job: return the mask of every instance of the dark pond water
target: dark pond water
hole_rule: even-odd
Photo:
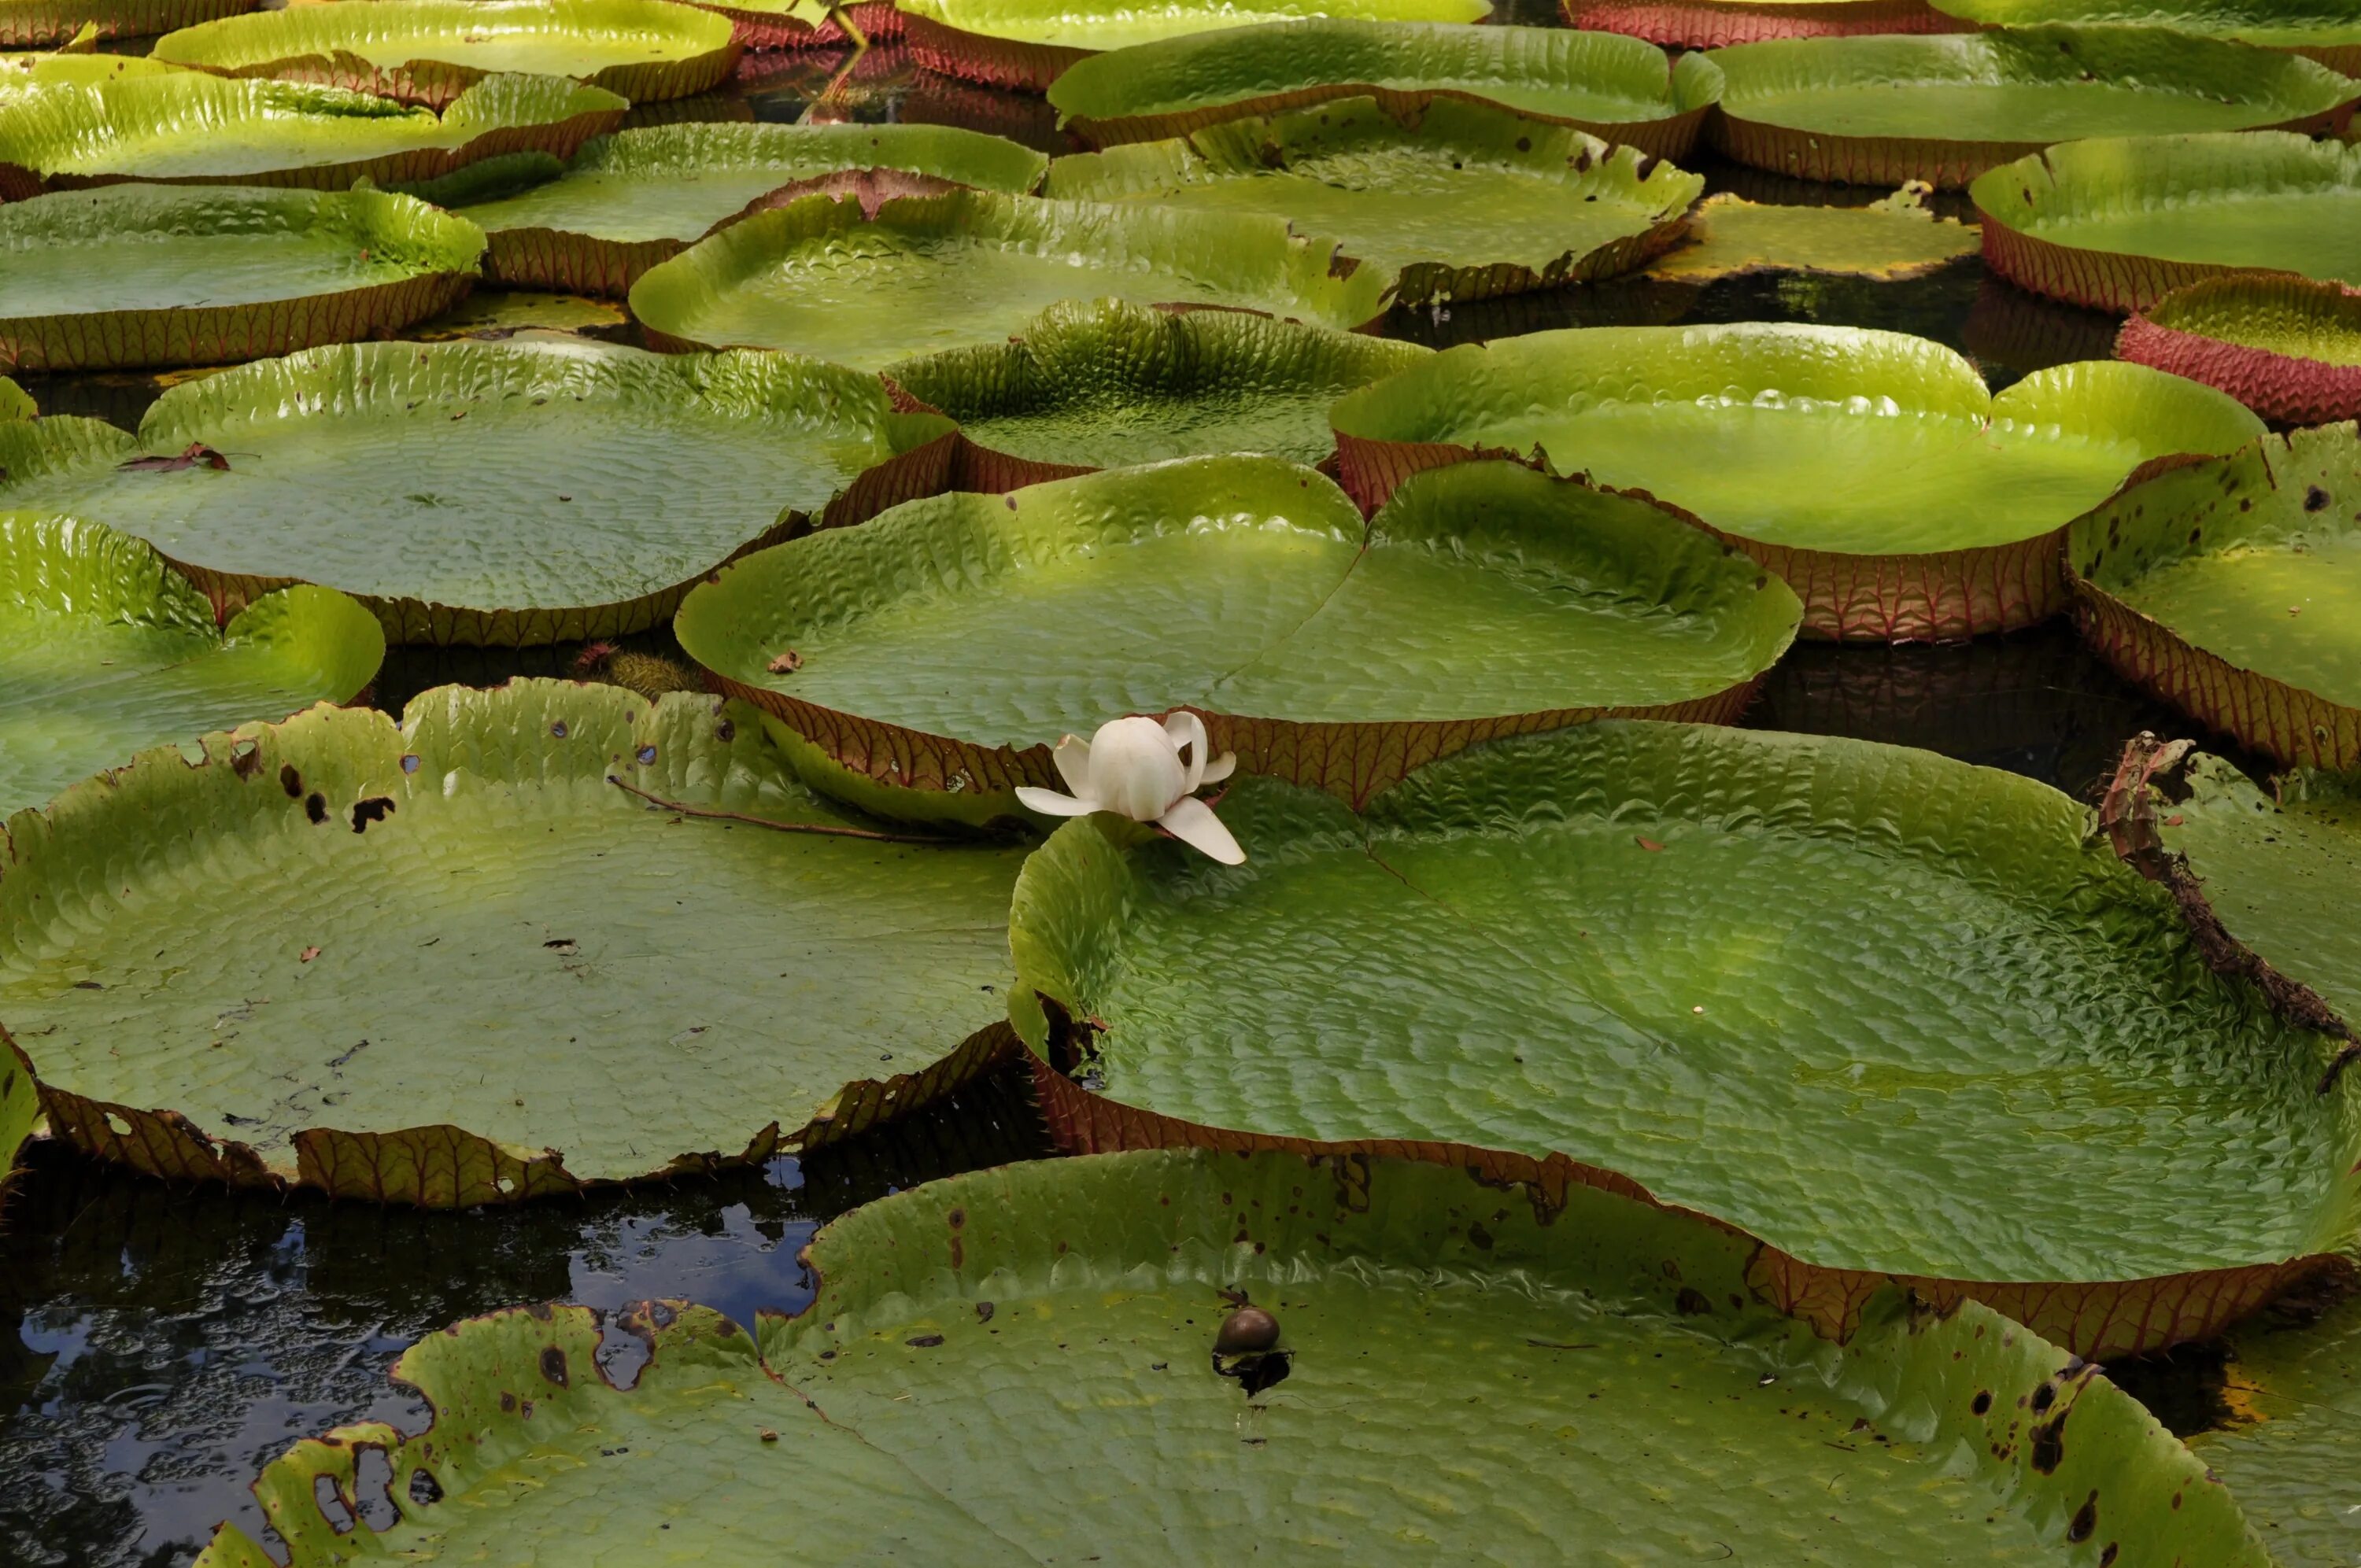
[[[158,1568],[188,1563],[223,1518],[261,1530],[246,1483],[294,1438],[359,1418],[408,1420],[418,1413],[385,1376],[407,1343],[457,1318],[530,1299],[566,1299],[609,1307],[648,1297],[688,1297],[747,1321],[758,1307],[796,1308],[809,1293],[796,1255],[818,1226],[855,1204],[944,1174],[1051,1153],[1021,1077],[987,1079],[954,1101],[844,1148],[730,1177],[497,1211],[440,1215],[165,1186],[38,1146],[0,1220],[0,1563]],[[2087,798],[2135,732],[2191,733],[2188,723],[2123,685],[2061,624],[1964,646],[1897,650],[1799,647],[1766,682],[1748,723],[1916,745],[2033,776]],[[1637,282],[1444,312],[1400,313],[1389,331],[1436,345],[1565,325],[1795,320],[1912,331],[1969,353],[1996,387],[2051,364],[2108,354],[2114,323],[2034,299],[1991,279],[1971,258],[1927,279],[1894,285],[1791,276],[1747,277],[1700,288]],[[781,56],[750,62],[735,93],[700,106],[707,116],[795,120],[817,101],[830,117],[959,123],[1058,149],[1056,129],[1039,102],[928,80],[884,49],[862,58]],[[397,650],[374,693],[390,712],[430,685],[572,673],[578,651]],[[2121,1370],[2124,1381],[2179,1431],[2206,1426],[2220,1410],[2221,1358],[2202,1350]],[[91,414],[132,426],[160,389],[152,378],[110,375],[30,382],[45,411]],[[476,304],[468,321],[540,324],[620,320],[585,302],[492,300]],[[1774,181],[1699,159],[1715,183],[1757,200],[1854,202],[1876,196]],[[676,656],[661,635],[633,648]]]

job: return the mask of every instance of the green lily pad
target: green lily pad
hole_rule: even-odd
[[[1552,728],[1612,710],[1730,719],[1793,638],[1798,606],[1784,587],[1684,520],[1645,501],[1501,464],[1461,466],[1417,480],[1367,524],[1343,494],[1313,471],[1269,457],[1195,458],[1070,478],[999,498],[960,493],[905,506],[860,529],[825,532],[747,558],[691,592],[674,624],[682,646],[732,693],[751,699],[852,772],[879,782],[1004,803],[1016,784],[1058,785],[1049,747],[1126,714],[1191,707],[1206,718],[1213,751],[1235,751],[1241,765],[1363,797],[1422,762],[1490,735]]]
[[[1326,411],[1336,398],[1425,357],[1428,351],[1415,345],[1232,312],[1164,312],[1115,300],[1060,302],[1027,324],[1006,344],[952,350],[893,365],[885,374],[908,394],[960,422],[963,439],[958,488],[1002,490],[1097,469],[1187,456],[1257,451],[1308,465],[1328,460],[1334,451]]]
[[[2193,1456],[2218,1475],[2281,1568],[2341,1568],[2361,1549],[2361,1301],[2346,1300],[2312,1321],[2261,1319],[2241,1326],[2230,1335],[2223,1396],[2227,1422],[2188,1439]]]
[[[2263,1564],[2234,1502],[2129,1397],[2050,1343],[1971,1304],[1948,1316],[1883,1298],[1846,1345],[1828,1344],[1747,1296],[1745,1245],[1716,1227],[1597,1190],[1497,1185],[1409,1163],[1157,1153],[1022,1164],[931,1183],[869,1205],[825,1228],[808,1250],[820,1297],[796,1318],[763,1317],[760,1347],[711,1310],[655,1304],[606,1323],[586,1308],[531,1308],[464,1321],[407,1351],[394,1375],[428,1401],[434,1425],[412,1438],[372,1423],[302,1443],[267,1468],[256,1488],[296,1568],[390,1556],[423,1563],[509,1558],[592,1528],[609,1553],[751,1564],[785,1494],[796,1499],[798,1552],[832,1561],[1217,1561],[1245,1541],[1277,1557],[1380,1563],[1557,1558],[1567,1541],[1609,1541],[1633,1557],[1779,1557],[1802,1540],[1820,1562],[1872,1563],[2116,1551],[2123,1560]],[[1218,1375],[1215,1329],[1241,1294],[1276,1314],[1285,1376],[1266,1357],[1250,1381]],[[373,1452],[390,1460],[391,1528],[347,1533]],[[639,1335],[651,1354],[628,1392],[596,1376],[603,1332]],[[260,1547],[225,1529],[203,1568],[260,1568]]]
[[[1548,332],[1450,350],[1340,400],[1334,411],[1344,485],[1367,510],[1416,468],[1481,454],[1528,454],[1557,473],[1586,472],[1600,483],[1641,488],[1694,513],[1789,581],[1805,601],[1806,635],[1873,640],[1953,638],[2031,624],[2067,608],[2057,563],[2064,524],[2107,497],[2141,463],[2169,453],[2228,451],[2262,433],[2261,422],[2224,393],[2139,367],[2099,361],[2038,371],[1994,397],[1969,361],[1942,345],[1897,334],[1818,326],[1747,324],[1675,328],[1604,328]],[[1830,475],[1874,476],[1834,486]]]
[[[1985,173],[1970,189],[1981,216],[1987,264],[2023,288],[2122,313],[2143,309],[2174,289],[2226,272],[2260,269],[2361,285],[2361,144],[2343,146],[2287,133],[2251,132],[2103,139],[2068,143]]]
[[[1440,99],[1490,104],[1526,118],[1566,126],[1675,161],[1687,156],[1722,87],[1719,69],[1701,55],[1685,55],[1676,62],[1635,38],[1566,29],[1310,17],[1252,27],[1226,28],[1126,48],[1080,62],[1061,75],[1047,93],[1066,129],[1094,148],[1182,137],[1226,120],[1281,113],[1339,98],[1370,97],[1406,122]]]
[[[1684,242],[1649,265],[1650,278],[1705,282],[1757,270],[1817,272],[1891,281],[1925,276],[1978,250],[1979,237],[1974,227],[1937,216],[1924,204],[1924,185],[1900,189],[1892,197],[1861,207],[1757,203],[1727,192],[1708,196],[1694,212]]]
[[[1487,104],[1444,97],[1399,121],[1374,99],[1358,97],[1276,115],[1225,120],[1180,139],[1127,145],[1053,161],[1044,192],[1052,198],[1138,203],[1160,208],[1268,214],[1338,242],[1345,254],[1395,274],[1400,301],[1476,300],[1615,276],[1640,268],[1678,240],[1705,180],[1625,147],[1612,149],[1586,132],[1523,118]]]
[[[2117,343],[2117,356],[2215,385],[2271,419],[2310,426],[2361,417],[2361,289],[2288,276],[2233,273],[2178,289],[2129,318]]]
[[[621,132],[587,143],[569,166],[537,159],[540,182],[482,198],[464,189],[431,189],[420,193],[458,208],[489,235],[489,276],[510,286],[624,294],[642,273],[742,215],[750,204],[789,184],[844,169],[894,168],[1011,194],[1027,194],[1038,188],[1049,160],[1003,138],[952,127],[895,125],[730,125],[702,123]],[[472,169],[439,184],[448,188],[476,173]]]
[[[262,78],[318,83],[443,108],[467,88],[492,74],[516,73],[570,78],[637,102],[678,99],[708,91],[729,77],[741,51],[725,17],[662,0],[373,0],[368,5],[317,5],[249,13],[183,29],[158,40],[155,59],[235,78]]]
[[[351,345],[243,367],[170,389],[149,409],[137,438],[89,421],[50,419],[0,430],[8,505],[49,507],[99,520],[149,541],[225,606],[298,579],[339,587],[371,606],[394,641],[529,644],[639,630],[665,618],[689,584],[737,552],[778,540],[820,519],[854,522],[884,504],[939,488],[951,455],[949,420],[893,411],[874,378],[784,355],[667,356],[578,340]]]
[[[1937,10],[1926,0],[1559,0],[1559,10],[1569,27],[1629,34],[1660,45],[1686,49],[1718,49],[1774,39],[1881,34],[1919,34],[1971,31],[1971,27]]]
[[[1337,260],[1333,241],[1294,236],[1284,221],[1259,214],[1165,210],[1140,205],[1046,201],[925,183],[917,176],[862,176],[847,195],[814,192],[729,226],[642,276],[628,296],[633,316],[666,345],[789,348],[841,364],[875,369],[918,354],[1005,339],[1059,300],[1108,296],[1144,304],[1219,305],[1350,330],[1383,313],[1394,280],[1380,270]]]
[[[121,181],[298,186],[339,191],[366,177],[380,184],[431,178],[481,158],[524,149],[567,156],[587,137],[614,127],[629,105],[617,95],[555,77],[490,76],[465,91],[441,114],[363,93],[293,82],[227,80],[199,71],[175,71],[85,86],[65,84],[0,99],[0,195],[14,201],[40,192]]]
[[[53,1131],[92,1152],[167,1176],[305,1185],[385,1201],[456,1207],[768,1156],[782,1143],[835,1137],[956,1085],[999,1049],[1006,899],[1022,850],[829,835],[861,826],[796,785],[750,710],[685,694],[652,702],[617,687],[522,680],[494,692],[442,687],[412,701],[401,729],[379,713],[325,708],[209,739],[201,766],[168,749],[11,821],[0,864],[0,1018],[34,1058]],[[610,779],[673,803],[821,828],[796,833],[662,812]]]
[[[341,593],[302,586],[262,597],[221,629],[204,598],[148,546],[99,525],[65,518],[0,511],[0,820],[103,769],[126,762],[138,751],[257,718],[274,719],[316,702],[346,702],[368,685],[384,654],[384,637],[374,618]]]
[[[1083,1148],[1168,1143],[1418,1148],[1434,1158],[1559,1156],[1613,1168],[1664,1200],[1725,1219],[1807,1267],[1853,1272],[1795,1291],[1826,1310],[1891,1275],[1938,1295],[1972,1295],[2092,1356],[2205,1336],[2301,1277],[2340,1268],[2326,1254],[2354,1223],[2361,1106],[2351,1085],[2318,1091],[2333,1042],[2283,1023],[2257,989],[2215,976],[2193,951],[2169,896],[2114,857],[2088,810],[2042,784],[1898,747],[1694,726],[1607,722],[1486,746],[1422,768],[1355,817],[1332,799],[1261,778],[1235,784],[1220,809],[1249,860],[1224,869],[1084,820],[1060,829],[1028,863],[1014,900],[1012,1019],[1038,1053],[1081,1076],[1037,1073],[1060,1136]]]
[[[2310,60],[2251,46],[2168,32],[2114,27],[2029,27],[1961,37],[1867,37],[1780,40],[1716,51],[1727,83],[1715,136],[1719,148],[1744,164],[1810,180],[1889,184],[1915,179],[1958,189],[1991,169],[2065,141],[2091,137],[2271,128],[2334,134],[2349,122],[2361,84]]]
[[[12,367],[44,371],[220,364],[396,331],[452,306],[473,286],[485,239],[476,225],[407,197],[366,189],[344,192],[128,184],[46,195],[0,207],[0,357]]]
[[[70,44],[82,49],[104,39],[156,35],[250,9],[256,0],[7,0],[0,5],[0,49],[51,49]]]
[[[2201,942],[2211,944],[2217,968],[2255,974],[2288,1016],[2353,1042],[2361,1041],[2361,920],[2356,920],[2351,894],[2361,873],[2361,776],[2298,769],[2261,788],[2229,762],[2193,751],[2188,741],[2160,743],[2144,734],[2128,744],[2104,808],[2104,820],[2120,855],[2174,891]]]
[[[2282,765],[2361,770],[2361,438],[2347,425],[2272,436],[2224,457],[2180,466],[2150,477],[2075,522],[2066,555],[2086,638],[2127,677]]]
[[[1043,93],[1066,70],[1091,55],[1198,34],[1320,16],[1378,23],[1474,23],[1490,13],[1490,0],[1157,0],[1151,5],[1131,5],[1120,0],[900,0],[906,40],[913,58],[927,70],[1001,88]]]
[[[2052,23],[2169,29],[2179,33],[2220,38],[2298,52],[2347,73],[2361,70],[2361,17],[2343,0],[1935,0],[1938,10],[1966,21],[1988,26],[2016,27]]]
[[[831,48],[853,42],[852,35],[837,20],[836,10],[824,0],[738,0],[733,4],[717,0],[686,0],[730,20],[737,41],[748,50]],[[881,9],[891,16],[890,0],[881,6],[873,3],[846,6],[845,11],[873,16]],[[863,30],[863,36],[873,41],[879,36]]]

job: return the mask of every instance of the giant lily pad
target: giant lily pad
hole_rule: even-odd
[[[1037,1075],[1061,1135],[1085,1148],[1180,1142],[1395,1148],[1484,1164],[1487,1151],[1607,1164],[1664,1200],[1718,1215],[1813,1268],[1850,1272],[1794,1289],[1832,1314],[1890,1275],[1941,1298],[1972,1295],[2095,1356],[2205,1335],[2301,1276],[2340,1269],[2325,1254],[2354,1223],[2361,1091],[2318,1087],[2334,1042],[2283,1022],[2258,990],[2215,975],[2194,952],[2168,894],[2114,857],[2088,810],[2042,784],[1898,747],[1694,726],[1607,722],[1486,746],[1425,767],[1355,817],[1332,799],[1263,778],[1234,785],[1220,810],[1249,856],[1244,869],[1191,862],[1092,817],[1060,830],[1026,867],[1013,905],[1014,1018],[1046,1064]]]
[[[1981,214],[1986,263],[2014,282],[2039,292],[2120,313],[2143,309],[2174,289],[2230,271],[2263,269],[2361,285],[2361,144],[2342,147],[2288,133],[2253,133],[2100,139],[2070,143],[1986,172],[1971,188]]]
[[[49,419],[0,430],[12,505],[49,505],[103,521],[152,542],[225,608],[295,579],[338,587],[370,604],[395,640],[532,644],[639,630],[667,616],[687,585],[737,551],[776,540],[819,519],[851,522],[892,501],[938,489],[951,455],[950,421],[893,411],[875,378],[785,355],[663,356],[577,340],[346,345],[251,365],[170,389],[150,408],[137,438],[88,421]]]
[[[14,367],[49,370],[214,364],[267,356],[399,329],[448,309],[473,286],[485,239],[475,225],[406,197],[365,189],[347,192],[126,184],[43,196],[0,207],[0,359]]]
[[[1258,451],[1309,465],[1328,460],[1334,448],[1326,411],[1336,398],[1425,357],[1428,351],[1414,345],[1233,312],[1162,312],[1114,300],[1054,304],[1005,344],[953,350],[891,366],[887,376],[911,396],[959,421],[963,437],[958,488],[1001,491],[1099,468],[1195,455]]]
[[[1284,221],[1259,214],[1159,210],[1143,205],[1043,201],[965,189],[928,189],[906,175],[839,197],[824,192],[805,195],[725,228],[642,276],[629,293],[632,313],[660,342],[694,345],[791,348],[842,364],[876,368],[919,353],[1002,340],[1056,301],[1104,295],[1144,304],[1223,305],[1351,330],[1383,313],[1392,278],[1335,258],[1334,242],[1293,236]]]
[[[1473,23],[1490,12],[1490,0],[1158,0],[1140,5],[1119,0],[899,0],[906,43],[917,61],[927,70],[1004,88],[1044,92],[1066,70],[1090,55],[1197,34],[1321,15],[1379,23]]]
[[[1490,735],[1552,728],[1612,710],[1730,719],[1793,636],[1798,609],[1791,593],[1689,523],[1646,501],[1498,464],[1465,466],[1421,479],[1366,526],[1347,499],[1313,471],[1268,457],[1193,458],[1058,481],[1001,498],[958,493],[903,507],[862,528],[815,535],[741,561],[690,594],[674,629],[692,658],[854,773],[876,781],[1005,803],[1015,784],[1056,784],[1049,750],[1065,731],[1087,734],[1110,718],[1189,707],[1205,715],[1214,751],[1235,750],[1241,764],[1362,797],[1423,761]]]
[[[2361,770],[2361,438],[2347,425],[2267,439],[2225,457],[2182,465],[2152,476],[2075,523],[2067,554],[2086,637],[2126,676],[2281,764]]]
[[[1529,119],[1565,125],[1654,156],[1678,160],[1688,153],[1722,88],[1718,68],[1700,54],[1673,61],[1640,40],[1609,33],[1313,17],[1252,27],[1227,28],[1119,49],[1082,61],[1061,75],[1048,93],[1066,129],[1095,148],[1181,137],[1229,119],[1272,115],[1340,98],[1372,97],[1398,118],[1411,119],[1438,99],[1489,103]]]
[[[101,526],[66,518],[0,511],[0,819],[148,748],[258,718],[277,718],[317,701],[346,702],[368,685],[384,653],[384,638],[373,616],[340,593],[303,585],[259,598],[221,629],[204,598],[147,545]]]
[[[573,78],[635,102],[680,98],[709,90],[729,76],[741,53],[727,18],[665,0],[372,0],[367,4],[316,4],[230,17],[176,32],[159,41],[153,54],[161,60],[227,75],[315,82],[442,108],[489,74],[514,72]]]
[[[365,177],[380,183],[430,178],[482,158],[525,149],[567,156],[587,137],[615,126],[629,105],[614,93],[551,77],[498,76],[470,86],[441,114],[340,89],[265,81],[231,81],[195,71],[173,71],[89,86],[60,85],[0,100],[0,195],[14,201],[40,192],[119,181],[300,186],[340,191]]]
[[[836,1136],[948,1088],[992,1057],[1006,956],[1004,911],[1021,849],[884,841],[795,784],[751,712],[699,695],[650,701],[616,687],[522,680],[493,693],[443,687],[413,699],[402,727],[374,712],[324,709],[209,739],[201,766],[168,750],[13,819],[0,861],[0,1018],[34,1058],[53,1131],[91,1151],[163,1175],[307,1185],[379,1200],[459,1206],[766,1156],[785,1141]],[[697,809],[817,827],[799,833],[657,811],[633,790]]]
[[[732,125],[700,123],[625,131],[585,144],[569,166],[538,159],[530,188],[490,191],[489,201],[461,185],[489,167],[478,164],[423,193],[459,208],[489,235],[489,276],[511,286],[622,295],[642,272],[743,214],[753,202],[796,181],[849,168],[893,168],[1018,195],[1036,190],[1048,166],[1048,158],[996,137],[950,127],[892,125]]]
[[[1044,190],[1051,198],[1151,203],[1160,208],[1268,214],[1338,242],[1346,254],[1397,275],[1397,297],[1404,302],[1480,299],[1609,277],[1639,269],[1678,239],[1705,181],[1629,148],[1610,148],[1584,131],[1525,119],[1487,104],[1441,98],[1400,121],[1373,99],[1360,98],[1206,126],[1181,139],[1128,145],[1054,161]]]
[[[40,49],[82,42],[86,31],[90,41],[159,34],[250,9],[257,0],[7,0],[0,7],[0,49]]]
[[[2361,18],[2345,0],[1935,0],[1938,10],[1966,21],[1990,26],[2022,27],[2051,22],[2168,29],[2185,34],[2224,38],[2301,53],[2349,74],[2361,69]]]
[[[2058,564],[2064,524],[2106,497],[2142,462],[2170,453],[2226,451],[2261,433],[2261,422],[2224,393],[2139,367],[2100,361],[2037,372],[1993,397],[1972,365],[1944,345],[1895,334],[1840,328],[1752,325],[1557,331],[1450,350],[1341,400],[1334,411],[1344,484],[1367,509],[1380,503],[1402,477],[1422,467],[1487,453],[1530,453],[1555,471],[1645,490],[1693,512],[1788,580],[1806,601],[1807,635],[1878,640],[1954,638],[2030,624],[2067,608]]]
[[[2274,128],[2334,134],[2350,121],[2360,84],[2312,61],[2246,45],[2142,28],[2035,27],[1962,37],[1814,38],[1765,42],[1716,52],[1728,82],[1716,131],[1718,146],[1742,163],[1809,180],[1891,184],[1916,179],[1956,189],[1991,169],[2065,141],[2087,137]]]
[[[2227,761],[2194,751],[2188,741],[2162,743],[2145,734],[2128,743],[2104,806],[2104,820],[2120,855],[2171,890],[2217,969],[2254,976],[2290,1018],[2348,1040],[2347,1056],[2361,1049],[2354,1021],[2361,1021],[2361,926],[2350,896],[2361,872],[2361,775],[2300,770],[2273,780],[2266,792]]]
[[[2361,418],[2361,289],[2291,277],[2233,273],[2178,289],[2128,319],[2117,342],[2118,356],[2215,385],[2268,417],[2297,424],[2316,424]]]
[[[1684,49],[1714,49],[1773,39],[1871,34],[1920,34],[1971,31],[1971,26],[1943,14],[1925,0],[1559,0],[1560,13],[1572,27],[1622,32],[1662,45]]]
[[[607,1326],[585,1308],[524,1309],[460,1323],[409,1350],[394,1374],[428,1400],[434,1424],[415,1436],[368,1424],[297,1445],[256,1486],[295,1568],[390,1557],[424,1563],[511,1557],[592,1528],[610,1555],[749,1563],[791,1494],[799,1553],[832,1561],[1218,1561],[1244,1539],[1273,1555],[1377,1563],[1557,1558],[1568,1541],[1610,1542],[1630,1556],[1777,1558],[1803,1540],[1820,1562],[1866,1563],[2114,1549],[2122,1559],[2263,1564],[2231,1497],[2128,1397],[2057,1347],[1972,1304],[1946,1315],[1881,1298],[1845,1346],[1828,1346],[1749,1294],[1747,1244],[1711,1225],[1595,1189],[1476,1185],[1464,1174],[1406,1163],[1154,1153],[1023,1164],[938,1182],[873,1203],[829,1225],[807,1249],[819,1299],[795,1319],[762,1318],[761,1350],[713,1311],[658,1305]],[[1252,1364],[1214,1360],[1216,1327],[1242,1295],[1277,1313],[1281,1350]],[[340,1533],[361,1506],[364,1453],[390,1460],[391,1528]],[[642,1335],[651,1354],[628,1392],[598,1376],[603,1328]],[[261,1568],[259,1546],[225,1530],[204,1568]]]
[[[1647,275],[1655,279],[1707,281],[1752,271],[1805,271],[1891,281],[1923,277],[1978,250],[1976,229],[1934,214],[1925,204],[1926,185],[1915,183],[1864,207],[1756,203],[1725,192],[1708,197],[1696,209],[1683,243],[1651,264]]]

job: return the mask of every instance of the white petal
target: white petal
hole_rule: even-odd
[[[1211,807],[1194,797],[1185,797],[1174,804],[1159,820],[1159,824],[1172,835],[1223,864],[1236,865],[1244,862],[1246,855],[1227,828],[1220,821]]]
[[[1231,776],[1237,762],[1234,752],[1225,752],[1206,765],[1202,782],[1206,784],[1218,783]]]
[[[1018,786],[1015,792],[1020,803],[1027,808],[1046,815],[1073,817],[1089,815],[1097,808],[1092,804],[1049,789],[1031,786]]]
[[[1092,739],[1090,784],[1084,795],[1102,808],[1141,821],[1152,821],[1184,794],[1185,772],[1163,726],[1151,718],[1134,716],[1113,720],[1101,727]]]
[[[1185,749],[1189,758],[1181,794],[1192,794],[1202,782],[1209,748],[1208,736],[1201,716],[1184,709],[1169,714],[1164,722],[1164,729],[1177,754]]]
[[[1090,795],[1090,742],[1070,733],[1062,738],[1053,751],[1053,761],[1060,776],[1078,798],[1087,798]]]

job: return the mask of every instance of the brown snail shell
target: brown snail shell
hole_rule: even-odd
[[[1278,1344],[1280,1332],[1278,1319],[1263,1309],[1249,1304],[1240,1306],[1231,1312],[1219,1327],[1213,1349],[1216,1354],[1224,1356],[1264,1354],[1271,1350]]]

